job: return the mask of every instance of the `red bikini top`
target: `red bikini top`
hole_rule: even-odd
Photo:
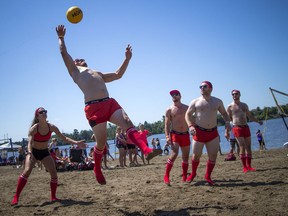
[[[51,133],[50,126],[48,123],[49,131],[46,135],[41,135],[38,130],[39,124],[37,126],[37,132],[34,136],[34,141],[41,142],[45,142],[49,141],[49,140],[51,137],[52,131]]]

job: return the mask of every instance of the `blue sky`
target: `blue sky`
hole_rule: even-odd
[[[111,97],[116,98],[135,124],[146,121],[151,123],[160,120],[171,103],[170,90],[177,89],[182,92],[182,102],[187,104],[200,95],[199,84],[204,80],[210,80],[214,86],[212,95],[222,99],[226,107],[232,100],[230,93],[232,89],[239,89],[242,94],[241,100],[249,105],[250,109],[267,106],[275,106],[269,87],[288,93],[288,1],[284,0],[170,0],[122,0],[80,1],[48,0],[44,1],[28,0],[12,0],[2,2],[2,9],[0,51],[1,64],[0,107],[0,140],[7,136],[15,141],[19,141],[26,137],[36,108],[43,105],[48,111],[48,120],[59,127],[60,131],[70,133],[75,129],[82,130],[90,129],[84,114],[84,105],[82,93],[70,78],[60,55],[55,27],[59,24],[64,24],[67,29],[65,41],[69,52],[73,58],[85,58],[91,68],[103,72],[114,72],[124,60],[125,47],[130,43],[133,48],[133,56],[125,75],[119,80],[107,84]],[[83,20],[77,24],[71,24],[66,19],[66,10],[73,5],[79,6],[84,12]]]

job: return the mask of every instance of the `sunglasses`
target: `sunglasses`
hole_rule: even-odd
[[[207,85],[202,85],[198,87],[201,89],[205,89],[209,86]]]
[[[44,113],[47,114],[48,111],[46,110],[42,110],[37,113],[42,114]]]
[[[85,61],[84,59],[75,59],[76,62]]]
[[[172,97],[176,96],[180,96],[180,94],[176,93],[175,93],[171,95]]]
[[[232,93],[232,96],[237,95],[239,95],[239,93]]]

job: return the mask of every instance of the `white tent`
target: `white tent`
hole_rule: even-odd
[[[7,144],[4,144],[0,146],[0,150],[6,150],[4,149],[8,150],[11,149],[11,144],[9,143],[5,143]],[[13,150],[16,150],[21,147],[20,145],[12,144],[13,148]]]

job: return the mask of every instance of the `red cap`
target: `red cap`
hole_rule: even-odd
[[[177,94],[181,95],[181,93],[177,90],[174,90],[170,91],[170,93],[171,97],[173,94]]]
[[[213,86],[211,82],[207,81],[204,81],[200,84],[202,85],[204,83],[208,85],[212,90],[213,88]]]

